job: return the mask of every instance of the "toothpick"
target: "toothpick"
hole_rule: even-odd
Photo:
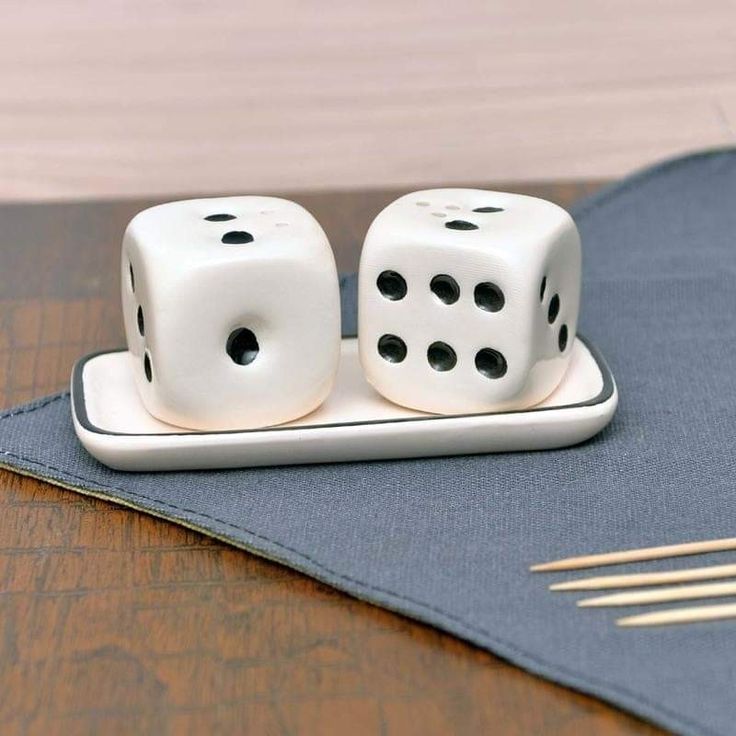
[[[637,587],[641,586],[660,585],[716,579],[721,578],[736,577],[736,564],[729,564],[672,571],[615,575],[592,577],[550,584],[549,589],[553,591],[574,591]]]
[[[600,566],[642,561],[673,557],[731,550],[736,550],[736,537],[639,549],[632,549],[607,553],[585,556],[572,557],[534,565],[530,567],[530,571],[541,572],[572,570]]]
[[[701,606],[661,611],[630,616],[616,620],[617,625],[623,627],[653,626],[675,624],[693,623],[736,618],[736,604],[723,604],[710,606]]]
[[[720,583],[670,587],[653,590],[620,593],[579,600],[577,604],[581,608],[594,607],[644,605],[684,600],[711,598],[736,595],[736,583]]]

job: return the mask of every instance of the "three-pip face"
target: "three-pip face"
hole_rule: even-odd
[[[130,222],[124,237],[122,252],[122,290],[124,319],[134,378],[145,406],[151,414],[173,425],[204,430],[242,429],[277,424],[302,416],[317,407],[329,393],[337,370],[340,348],[340,301],[335,259],[323,229],[310,213],[292,201],[269,197],[248,196],[173,202],[142,211]]]
[[[580,239],[574,222],[565,210],[547,201],[521,195],[468,189],[439,189],[411,193],[396,200],[379,214],[367,232],[361,258],[359,280],[359,332],[361,361],[367,379],[383,396],[398,404],[423,411],[448,414],[528,408],[546,398],[560,382],[569,362],[577,324],[580,293],[581,263]]]

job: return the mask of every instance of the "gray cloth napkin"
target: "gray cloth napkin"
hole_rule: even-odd
[[[732,734],[736,728],[736,621],[640,630],[615,628],[615,617],[638,609],[578,611],[571,596],[547,592],[546,585],[558,578],[527,573],[528,564],[571,554],[736,535],[736,170],[736,151],[716,151],[672,161],[632,177],[575,207],[584,245],[584,291],[581,330],[603,351],[618,382],[622,400],[613,424],[594,440],[574,448],[550,452],[209,472],[130,474],[108,470],[85,453],[73,435],[68,394],[53,396],[3,414],[0,424],[0,459],[6,467],[183,523],[300,570],[349,593],[436,626],[490,650],[535,673],[602,698],[674,730],[690,734]],[[355,281],[346,277],[343,292],[347,334],[354,332]],[[693,559],[647,564],[647,570],[704,564]],[[707,557],[713,564],[730,558],[724,554]]]

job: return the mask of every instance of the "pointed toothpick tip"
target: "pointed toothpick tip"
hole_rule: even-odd
[[[628,617],[624,617],[616,620],[616,625],[623,628],[631,627],[648,626],[653,624],[651,622],[641,621],[639,616],[630,616]]]
[[[550,562],[533,564],[529,569],[532,572],[548,572],[559,571],[568,569],[566,566],[567,560],[559,560]]]
[[[550,584],[548,587],[549,590],[557,592],[563,592],[576,591],[588,589],[589,584],[587,580],[578,581],[577,579],[573,581],[566,581]]]

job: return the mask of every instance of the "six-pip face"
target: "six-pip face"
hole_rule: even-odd
[[[570,214],[550,202],[526,196],[469,189],[437,189],[408,194],[393,202],[376,217],[367,233],[361,257],[359,279],[359,333],[361,362],[367,379],[387,400],[419,410],[447,414],[528,408],[545,398],[559,383],[568,364],[577,323],[580,292],[580,240]]]

